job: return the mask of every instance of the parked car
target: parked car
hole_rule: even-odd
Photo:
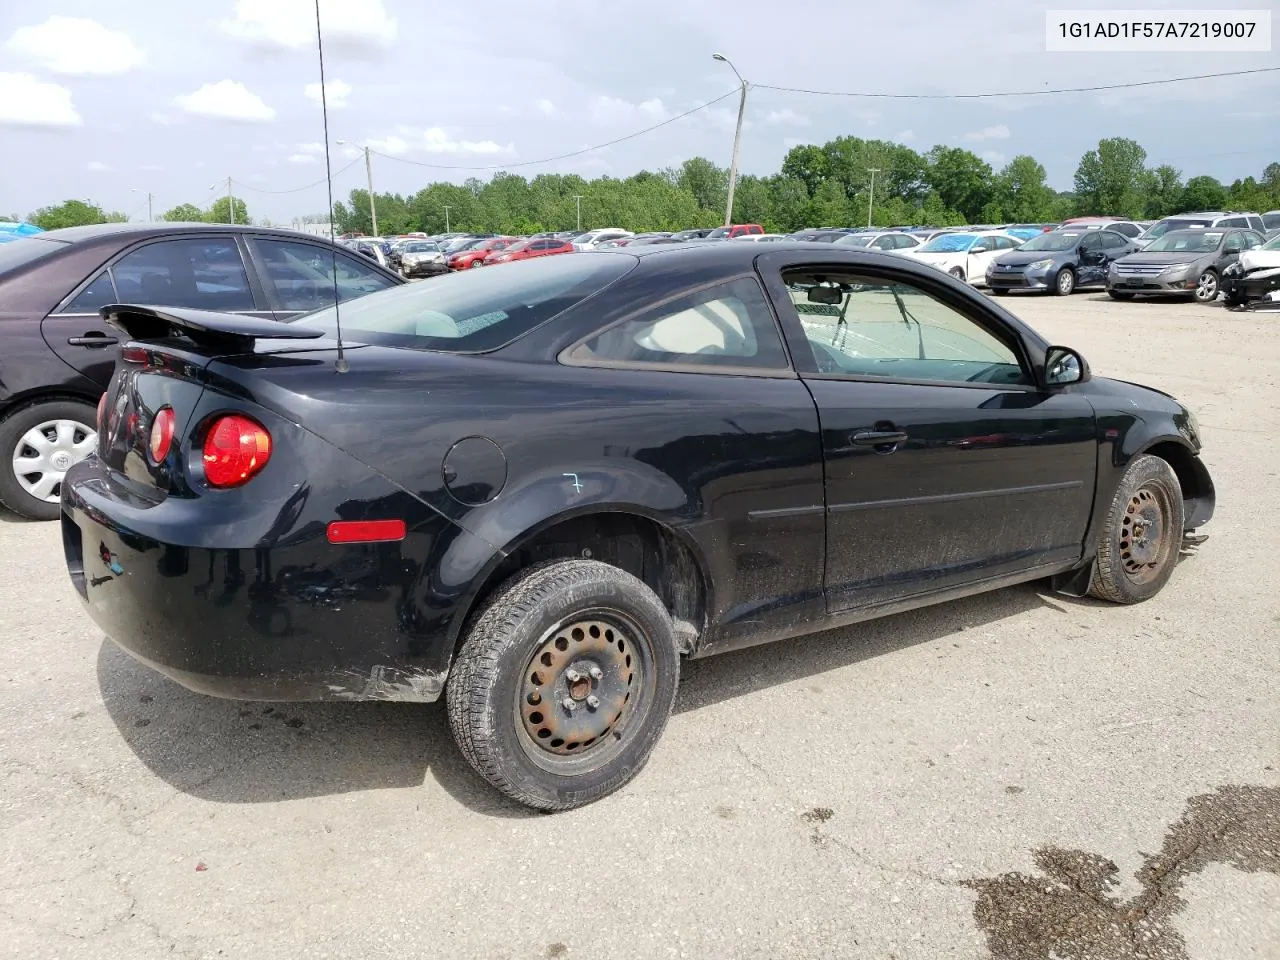
[[[1108,229],[1120,233],[1130,239],[1136,238],[1143,234],[1144,229],[1139,223],[1130,220],[1107,217],[1076,217],[1063,221],[1062,228],[1089,229]]]
[[[445,255],[436,242],[423,240],[411,240],[397,246],[400,273],[407,278],[415,278],[441,275],[448,272]]]
[[[788,235],[788,239],[809,242],[832,243],[846,236],[850,235],[850,231],[843,229],[820,229],[818,230],[806,230],[798,231]]]
[[[1039,234],[1021,245],[1018,249],[998,255],[987,266],[985,280],[992,293],[1000,296],[1016,289],[1050,292],[1066,297],[1082,286],[1106,286],[1109,266],[1115,260],[1138,249],[1136,243],[1124,234],[1108,229],[1096,230],[1065,228],[1052,232]]]
[[[116,223],[48,231],[0,246],[0,449],[0,504],[31,519],[56,519],[61,485],[66,469],[95,446],[94,407],[111,377],[118,353],[119,331],[105,324],[98,311],[107,304],[125,301],[223,311],[245,317],[284,319],[334,302],[336,266],[337,296],[343,301],[404,283],[399,276],[324,239],[293,231],[211,224],[135,224]]]
[[[484,265],[491,257],[517,243],[524,238],[506,236],[483,239],[465,246],[460,250],[448,256],[446,261],[448,269],[453,271],[478,267]]]
[[[614,228],[601,228],[594,230],[588,231],[573,238],[572,245],[579,251],[593,250],[605,242],[633,236],[633,232]]]
[[[1210,212],[1188,213],[1167,217],[1159,221],[1142,234],[1138,240],[1145,246],[1173,230],[1200,229],[1223,230],[1237,228],[1251,229],[1261,234],[1266,234],[1266,228],[1262,217],[1255,213],[1211,211]]]
[[[1222,295],[1225,304],[1230,307],[1237,307],[1253,301],[1263,300],[1280,289],[1280,234],[1267,240],[1262,246],[1245,250],[1235,263],[1223,268],[1221,279]]]
[[[485,262],[492,264],[500,264],[567,253],[573,253],[578,249],[574,243],[553,238],[538,238],[518,242],[497,253]]]
[[[351,242],[351,248],[357,253],[373,261],[385,269],[393,270],[389,257],[390,245],[384,241],[362,239]]]
[[[710,240],[733,239],[745,235],[759,235],[765,232],[760,224],[732,224],[712,229],[704,238]]]
[[[887,251],[898,251],[917,248],[921,246],[923,242],[917,237],[911,234],[903,232],[860,232],[848,234],[835,240],[835,244]]]
[[[1115,299],[1129,299],[1139,294],[1187,295],[1202,303],[1210,303],[1218,297],[1222,272],[1246,250],[1263,244],[1262,234],[1249,230],[1187,229],[1167,232],[1140,250],[1116,261],[1110,267],[1107,283],[1108,294]]]
[[[655,236],[637,237],[623,243],[621,242],[623,246],[642,246],[656,244],[671,244],[685,242],[677,239],[673,236],[653,235]]]
[[[1158,594],[1215,506],[1194,415],[1166,393],[1094,376],[1080,353],[1051,343],[988,299],[923,264],[846,247],[718,243],[627,249],[458,273],[445,283],[412,285],[345,304],[340,321],[366,345],[345,353],[346,374],[335,373],[338,319],[331,309],[292,324],[193,314],[181,308],[111,307],[108,319],[131,344],[103,405],[99,452],[72,468],[65,487],[61,539],[73,587],[100,630],[148,665],[198,692],[240,699],[432,701],[443,696],[460,750],[481,777],[518,802],[549,811],[581,806],[617,790],[639,772],[661,735],[676,696],[681,656],[700,657],[1046,577],[1058,591],[1132,605]]]
[[[1268,233],[1273,231],[1280,230],[1280,210],[1273,210],[1260,215],[1264,225],[1264,230]]]
[[[712,228],[698,228],[696,229],[690,229],[676,232],[672,234],[673,239],[684,241],[704,238],[710,233]]]
[[[987,265],[997,256],[1017,248],[1021,242],[1017,238],[999,231],[983,231],[979,232],[959,232],[939,234],[923,245],[900,251],[904,255],[929,264],[960,280],[975,284],[985,281]]]
[[[762,234],[741,234],[730,239],[735,243],[748,242],[775,242],[788,240],[792,239],[786,234],[764,233]]]

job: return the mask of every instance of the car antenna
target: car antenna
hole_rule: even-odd
[[[315,0],[317,43],[320,77],[320,97],[322,112],[324,139],[324,149],[331,247],[331,277],[334,301],[335,321],[338,356],[334,366],[337,373],[347,373],[350,368],[345,357],[341,331],[340,310],[340,298],[337,279],[336,240],[334,233],[333,213],[334,209],[327,112],[327,103],[320,10],[320,0]]]

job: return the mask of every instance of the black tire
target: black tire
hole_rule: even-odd
[[[1069,296],[1075,291],[1077,278],[1074,270],[1069,267],[1064,267],[1058,271],[1054,279],[1054,292],[1060,296]]]
[[[996,296],[1006,296],[1010,291],[1006,288],[996,288],[991,288],[991,293]]]
[[[1147,600],[1160,591],[1170,578],[1176,565],[1184,533],[1184,509],[1182,492],[1177,476],[1165,460],[1151,455],[1141,455],[1133,459],[1124,473],[1106,516],[1106,522],[1100,538],[1090,590],[1092,596],[1117,603],[1132,604]],[[1156,537],[1141,537],[1155,525]]]
[[[968,282],[963,269],[956,267],[949,271],[950,275],[954,278],[962,282]]]
[[[451,670],[446,692],[450,723],[459,748],[474,769],[500,791],[521,804],[547,811],[565,810],[591,803],[619,789],[640,772],[664,730],[674,702],[679,674],[679,658],[671,618],[657,596],[641,580],[618,568],[591,560],[574,559],[535,565],[504,584],[474,622]],[[564,740],[576,729],[593,735],[581,742]],[[590,696],[579,696],[583,682]],[[593,679],[584,680],[583,664]]]
[[[19,515],[32,520],[53,520],[59,518],[60,504],[56,499],[52,502],[33,496],[19,480],[13,462],[21,444],[25,446],[24,435],[42,424],[54,421],[69,421],[90,435],[94,434],[96,419],[96,408],[86,403],[68,400],[57,400],[36,403],[17,410],[0,422],[0,504]],[[60,492],[60,480],[49,493],[56,497]]]
[[[1134,293],[1125,291],[1121,291],[1110,289],[1107,292],[1112,299],[1119,300],[1132,300],[1134,297]]]
[[[1220,290],[1219,276],[1215,270],[1209,269],[1203,272],[1199,278],[1193,295],[1196,302],[1206,304],[1214,302],[1218,297]]]

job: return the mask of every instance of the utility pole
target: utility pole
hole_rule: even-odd
[[[443,205],[444,210],[446,219],[446,233],[451,232],[450,226],[449,213],[451,207],[448,205]]]
[[[137,188],[132,188],[131,191],[135,193],[142,192],[146,192],[148,215],[148,222],[154,222],[153,211],[153,207],[154,193],[147,191],[143,191]]]
[[[581,205],[582,195],[574,195],[573,198],[576,202],[577,218],[577,229],[580,234],[582,230]]]
[[[736,184],[741,134],[743,125],[748,87],[748,83],[741,75],[729,59],[720,53],[713,53],[713,59],[728,64],[737,77],[741,84],[739,108],[735,132],[729,176],[725,218],[724,225],[728,226],[732,224],[733,202]]]
[[[874,186],[875,174],[879,172],[879,168],[868,168],[871,175],[869,193],[868,220],[867,225],[869,228],[872,224],[872,211],[874,199]]]
[[[376,212],[376,202],[373,185],[371,162],[371,149],[367,145],[353,144],[363,150],[366,169],[368,193],[370,205],[372,236],[379,236]],[[351,142],[344,139],[339,139],[335,142],[340,145],[345,145]]]
[[[236,222],[235,209],[235,200],[233,192],[233,179],[228,175],[226,182],[227,195],[229,202],[229,207],[230,221],[233,226]],[[210,184],[210,192],[218,188],[218,183]]]

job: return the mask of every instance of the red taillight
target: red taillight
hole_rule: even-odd
[[[406,534],[406,524],[402,519],[393,520],[343,521],[330,522],[326,531],[329,542],[337,544],[344,543],[395,541],[403,540]]]
[[[96,428],[98,433],[103,433],[106,425],[105,420],[105,415],[107,403],[107,393],[103,393],[97,405],[96,422]]]
[[[165,406],[157,412],[153,420],[150,434],[149,449],[152,461],[157,464],[163,461],[169,452],[174,434],[175,422],[175,417],[173,409]]]
[[[213,487],[233,487],[244,483],[264,468],[271,454],[271,438],[266,429],[250,418],[238,415],[226,415],[217,419],[210,427],[203,446],[203,461],[206,481]]]
[[[145,348],[134,346],[127,346],[121,349],[121,359],[126,362],[147,364],[149,356],[148,352]]]

